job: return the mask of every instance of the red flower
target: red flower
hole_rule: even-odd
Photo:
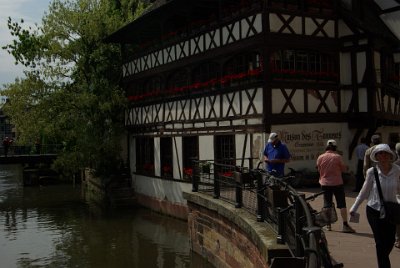
[[[166,173],[171,173],[172,171],[172,170],[171,166],[167,165],[166,165],[164,166],[163,167],[163,172]]]
[[[151,171],[154,170],[154,164],[150,163],[145,163],[143,167],[143,169],[147,171]]]
[[[222,173],[220,173],[221,176],[228,177],[233,177],[233,172],[231,171],[226,171]]]
[[[193,168],[187,167],[189,168],[184,168],[183,170],[185,175],[190,176],[194,175],[193,174]]]

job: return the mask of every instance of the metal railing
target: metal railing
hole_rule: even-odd
[[[334,267],[341,267],[341,264],[333,264],[334,260],[330,257],[324,232],[320,226],[316,226],[314,221],[317,211],[312,208],[308,201],[314,198],[319,194],[306,198],[304,194],[299,193],[286,181],[292,179],[291,177],[279,178],[267,173],[263,169],[220,164],[215,161],[194,161],[194,170],[192,184],[192,191],[208,194],[232,204],[237,208],[243,208],[256,216],[258,222],[264,222],[270,226],[275,230],[278,243],[286,244],[294,258],[304,258],[304,266],[300,266],[305,268]]]

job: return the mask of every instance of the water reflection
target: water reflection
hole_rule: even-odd
[[[0,173],[0,251],[1,267],[97,267],[155,267],[159,268],[170,267],[212,267],[197,255],[190,253],[187,226],[185,222],[162,216],[147,210],[127,208],[102,208],[83,200],[80,188],[69,185],[56,185],[41,187],[22,187],[22,171],[18,165],[1,166]]]

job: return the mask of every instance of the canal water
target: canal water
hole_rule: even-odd
[[[22,168],[17,165],[2,166],[0,168],[0,268],[50,267],[119,268],[143,268],[183,268],[212,267],[201,258],[190,250],[187,226],[186,222],[163,216],[145,209],[133,208],[116,208],[96,205],[84,200],[80,186],[66,185],[52,185],[36,187],[22,187]]]

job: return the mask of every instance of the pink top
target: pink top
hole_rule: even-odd
[[[329,150],[319,156],[317,160],[317,167],[320,174],[320,178],[319,181],[322,186],[334,186],[343,184],[342,173],[347,170],[347,166],[344,163],[341,155],[340,155],[334,151]]]

